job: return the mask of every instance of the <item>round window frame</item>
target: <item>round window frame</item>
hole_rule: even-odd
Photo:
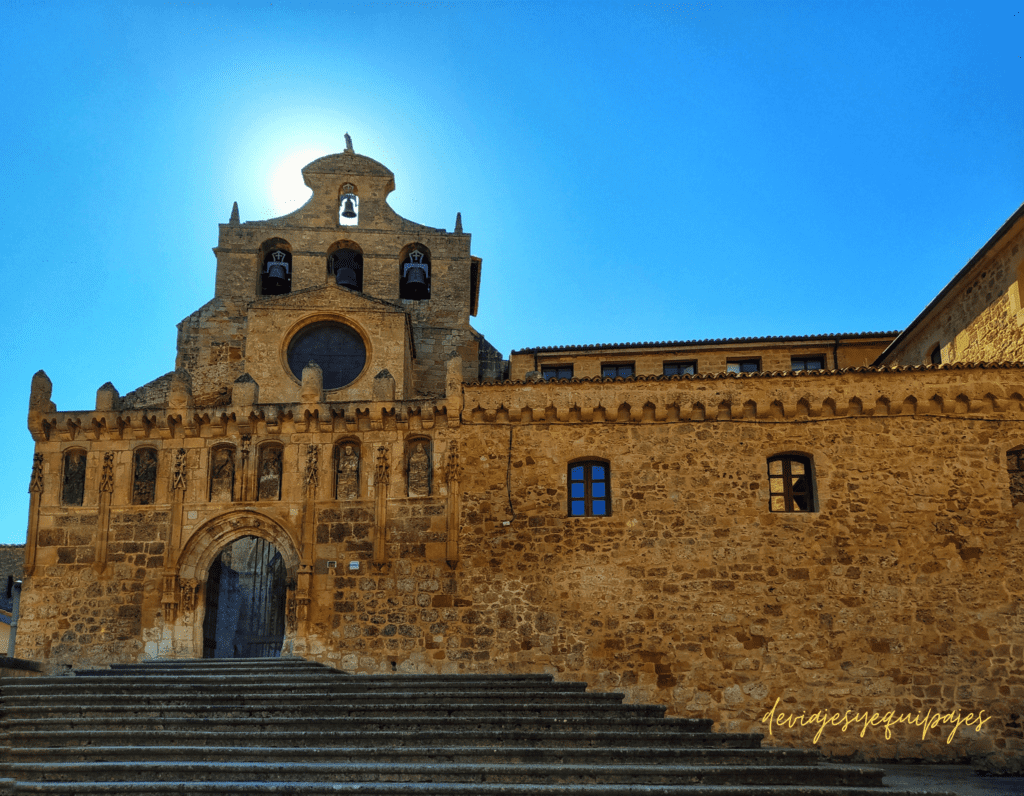
[[[337,392],[350,389],[365,376],[369,369],[373,358],[373,349],[368,335],[361,325],[349,318],[331,313],[320,313],[304,317],[291,326],[284,338],[280,353],[281,367],[294,383],[301,386],[301,376],[296,376],[291,367],[288,360],[288,353],[294,339],[302,332],[309,327],[324,322],[334,323],[348,327],[354,331],[362,341],[366,355],[363,368],[351,381],[344,385],[333,388],[324,388],[325,394]]]

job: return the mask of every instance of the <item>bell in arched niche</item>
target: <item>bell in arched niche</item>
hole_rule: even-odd
[[[291,288],[291,254],[284,249],[276,249],[268,253],[264,261],[261,277],[261,295],[279,295],[289,293]]]
[[[345,226],[358,224],[358,219],[359,199],[355,192],[356,190],[355,186],[349,183],[342,185],[342,192],[339,198],[339,224]]]
[[[402,265],[400,285],[400,298],[422,300],[430,297],[430,269],[429,256],[418,249],[414,249],[406,257]]]
[[[344,248],[331,253],[328,258],[328,270],[334,277],[338,285],[362,293],[363,258],[361,253],[352,249]]]

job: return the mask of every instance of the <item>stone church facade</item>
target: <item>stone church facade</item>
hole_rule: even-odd
[[[313,196],[302,209],[278,219],[220,225],[214,298],[179,324],[175,370],[125,396],[106,383],[91,410],[57,410],[42,370],[32,380],[28,425],[36,442],[17,655],[53,665],[91,666],[156,657],[293,653],[352,672],[546,672],[668,706],[669,714],[708,716],[724,731],[766,731],[761,717],[776,704],[784,711],[987,711],[985,729],[947,737],[910,728],[825,731],[816,744],[828,753],[876,758],[983,758],[1010,768],[1024,758],[1024,310],[1024,207],[1013,216],[904,332],[526,349],[504,358],[473,328],[483,270],[458,219],[453,233],[403,220],[387,204],[393,173],[350,148],[302,169]],[[816,726],[775,727],[768,742],[810,747]]]

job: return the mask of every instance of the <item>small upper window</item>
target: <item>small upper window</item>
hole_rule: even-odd
[[[628,378],[633,376],[635,372],[635,368],[633,363],[606,363],[602,365],[602,377],[619,378]]]
[[[813,477],[810,459],[804,456],[792,455],[782,455],[768,459],[770,495],[770,510],[774,512],[807,512],[814,511]]]
[[[573,365],[557,365],[553,366],[541,366],[541,375],[544,380],[559,379],[569,379],[573,378]]]
[[[727,363],[727,372],[734,373],[753,373],[760,372],[760,359],[745,359],[743,360],[732,360]]]
[[[593,461],[570,463],[568,472],[569,491],[568,512],[569,516],[610,516],[610,480],[609,467],[605,462]]]
[[[819,355],[817,356],[809,356],[795,357],[791,359],[791,371],[799,371],[824,370],[824,357]]]
[[[942,363],[942,358],[941,345],[936,345],[930,354],[930,364],[938,365]]]
[[[697,373],[697,363],[694,361],[684,361],[682,362],[665,362],[663,366],[663,374],[666,376],[693,375]]]

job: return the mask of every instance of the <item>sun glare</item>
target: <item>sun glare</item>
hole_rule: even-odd
[[[304,149],[305,150],[291,152],[279,161],[270,178],[269,190],[274,212],[280,215],[290,213],[302,206],[312,193],[302,181],[301,168],[326,153],[318,150]]]

